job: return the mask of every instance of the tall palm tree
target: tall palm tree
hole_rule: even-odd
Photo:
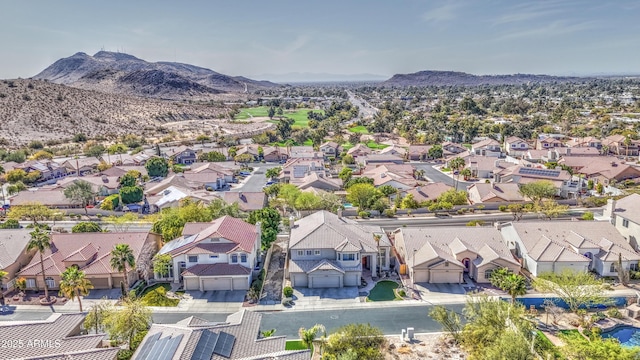
[[[381,269],[381,265],[380,248],[380,242],[382,235],[380,234],[373,234],[374,240],[376,242],[377,246],[377,269],[376,267],[377,276],[380,277],[380,273],[379,269]]]
[[[123,280],[125,288],[128,289],[129,286],[127,278],[127,266],[133,268],[135,265],[135,260],[134,255],[132,250],[128,244],[116,244],[114,248],[111,252],[111,257],[110,264],[112,268],[118,271],[123,273]]]
[[[47,285],[43,260],[43,254],[46,249],[50,248],[51,244],[50,234],[37,226],[36,229],[30,233],[31,239],[28,243],[27,248],[27,252],[29,252],[34,249],[35,249],[39,252],[41,269],[42,279],[44,285],[45,297],[46,301],[49,301],[48,289]]]
[[[514,303],[517,296],[520,296],[526,294],[526,279],[521,275],[512,273],[508,268],[501,268],[493,271],[490,280],[491,284],[495,286],[508,293],[511,297],[511,302]]]
[[[59,294],[71,299],[78,298],[80,312],[83,311],[82,307],[81,296],[85,296],[89,294],[89,290],[94,288],[90,281],[86,279],[84,271],[79,270],[77,266],[71,266],[64,271],[61,275],[61,281],[59,285],[60,289]]]
[[[309,350],[310,349],[319,332],[325,332],[325,328],[322,324],[317,324],[307,330],[302,326],[299,330],[299,335],[301,339],[302,344],[306,346]]]
[[[455,182],[455,191],[459,190],[458,189],[458,186],[460,171],[466,164],[465,160],[461,158],[457,157],[456,157],[449,162],[450,167],[455,174],[456,170],[459,173],[456,175]]]

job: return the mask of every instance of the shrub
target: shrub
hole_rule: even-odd
[[[393,218],[396,214],[396,210],[394,209],[386,209],[385,211],[385,215],[390,218]]]
[[[397,292],[400,297],[406,297],[406,292],[403,290],[398,290]]]
[[[581,218],[583,220],[594,220],[594,213],[592,212],[584,212]]]
[[[618,319],[622,318],[622,315],[618,308],[614,307],[612,307],[607,310],[607,316]]]
[[[371,216],[370,212],[366,211],[361,211],[357,214],[362,218],[367,218]]]
[[[9,219],[5,222],[0,224],[0,229],[15,229],[20,228],[20,224],[19,224],[18,220],[13,219]]]
[[[284,287],[283,292],[283,294],[284,296],[289,298],[293,296],[293,289],[291,287],[287,286],[288,287]]]
[[[501,205],[498,207],[499,211],[504,212],[508,211],[507,210],[507,206],[505,205]]]

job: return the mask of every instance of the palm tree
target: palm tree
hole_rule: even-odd
[[[27,253],[35,249],[39,252],[41,269],[45,295],[45,301],[49,301],[48,289],[47,285],[43,260],[43,254],[46,249],[50,248],[51,244],[50,234],[37,226],[36,229],[30,233],[31,239],[28,243],[27,248]]]
[[[302,344],[306,346],[309,350],[320,331],[324,332],[325,330],[324,326],[320,324],[317,324],[307,330],[302,326],[299,330],[299,334]]]
[[[378,277],[380,276],[380,272],[379,269],[381,269],[380,247],[381,234],[373,234],[374,240],[376,242],[377,246],[377,265],[376,272]]]
[[[117,244],[111,252],[111,257],[110,264],[112,268],[118,271],[123,273],[123,283],[126,290],[129,285],[127,275],[127,265],[132,268],[135,266],[135,260],[134,255],[132,250],[128,244]],[[125,296],[124,292],[122,295]]]
[[[455,191],[457,191],[458,187],[458,183],[459,179],[460,171],[466,164],[465,160],[461,158],[457,157],[456,157],[449,162],[450,167],[454,172],[454,174],[457,170],[458,174],[456,174],[455,183]]]
[[[81,296],[85,296],[89,294],[89,290],[94,288],[90,281],[86,279],[84,271],[79,270],[77,266],[71,266],[64,271],[61,275],[61,281],[59,285],[60,289],[59,294],[72,299],[77,298],[79,303],[79,309],[81,313],[83,311],[82,307]]]
[[[514,303],[517,296],[521,296],[526,294],[526,279],[521,275],[512,273],[508,268],[500,268],[492,272],[490,280],[492,285],[496,286],[502,290],[508,293],[511,297],[511,302]]]

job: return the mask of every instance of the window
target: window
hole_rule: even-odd
[[[233,263],[237,263],[238,261],[238,256],[237,254],[233,254],[231,257],[231,262]]]
[[[356,259],[355,254],[343,254],[342,256],[342,260],[345,261],[354,261]]]
[[[45,280],[45,281],[47,288],[54,288],[55,286],[55,282],[52,277],[47,277]]]
[[[180,268],[186,268],[186,263],[183,261],[181,261],[178,263],[179,267]]]
[[[240,259],[240,260],[242,263],[246,263],[247,261],[247,255],[245,254],[241,254]]]
[[[612,263],[610,266],[610,272],[617,272],[617,270],[615,264],[616,263]]]
[[[313,251],[311,250],[306,250],[306,254],[307,256],[311,256],[313,255]]]
[[[338,260],[341,260],[342,258],[342,254],[340,253],[338,253]]]
[[[629,226],[629,221],[627,219],[623,219],[622,223],[623,227],[628,228]]]
[[[449,262],[447,261],[445,261],[445,265],[444,263],[445,267],[447,267],[449,266]]]
[[[26,284],[27,288],[34,288],[36,287],[36,283],[35,279],[27,279],[27,280]]]
[[[209,256],[211,259],[217,259],[219,256],[217,254],[214,254]]]
[[[196,255],[190,255],[188,256],[188,260],[190,263],[194,263],[198,261],[198,256]]]
[[[639,268],[638,263],[631,263],[629,267],[630,270],[633,271],[638,271]]]
[[[298,250],[297,252],[298,256],[304,256],[304,251],[302,250]]]
[[[321,251],[319,250],[315,250],[314,253],[316,256],[320,255],[321,253]]]
[[[386,250],[384,249],[380,249],[379,256],[379,260],[381,268],[382,267],[386,267]]]
[[[494,270],[492,269],[490,270],[486,270],[485,273],[485,279],[490,279]]]

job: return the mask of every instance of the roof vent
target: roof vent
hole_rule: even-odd
[[[169,195],[171,192],[171,190],[167,189],[163,191],[163,195]]]

